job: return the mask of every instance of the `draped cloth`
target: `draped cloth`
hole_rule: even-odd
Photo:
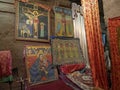
[[[110,18],[108,22],[109,37],[110,45],[110,51],[112,66],[111,70],[112,74],[112,90],[120,90],[120,70],[119,72],[120,68],[120,17],[115,17],[117,18]]]
[[[85,27],[84,23],[84,19],[82,15],[82,6],[75,4],[77,3],[72,3],[72,16],[73,20],[74,32],[74,36],[75,38],[79,38],[80,42],[81,50],[82,48],[83,55],[86,61],[84,62],[86,62],[86,66],[89,67],[91,66],[89,66],[88,53],[87,47],[86,36]]]
[[[0,79],[4,77],[7,77],[12,74],[12,69],[11,71],[12,63],[12,59],[10,51],[0,51]]]
[[[105,64],[104,55],[104,49],[102,43],[102,36],[100,28],[99,12],[98,4],[98,0],[82,0],[83,12],[84,13],[85,25],[86,35],[88,47],[88,54],[91,68],[94,82],[95,86],[97,86],[104,89],[104,90],[108,90],[108,86],[107,75]]]

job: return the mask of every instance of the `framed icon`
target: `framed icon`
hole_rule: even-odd
[[[53,60],[53,64],[58,65],[68,64],[75,63],[81,63],[85,62],[83,55],[82,50],[79,43],[79,39],[77,38],[68,38],[60,39],[56,38],[51,40],[52,50]]]
[[[67,8],[55,6],[54,8],[55,16],[55,36],[64,37],[73,37],[74,35],[73,21],[72,16],[72,10],[69,8]]]
[[[34,41],[49,42],[50,27],[49,23],[50,19],[49,21],[50,15],[49,17],[50,9],[50,8],[41,4],[34,3],[30,3],[26,2],[16,1],[16,28],[15,32],[16,31],[15,35],[17,40],[27,40]]]
[[[25,56],[25,60],[27,75],[28,80],[31,85],[39,84],[49,82],[57,79],[58,77],[57,70],[54,66],[52,61],[51,48],[49,45],[40,46],[26,45],[24,51]]]

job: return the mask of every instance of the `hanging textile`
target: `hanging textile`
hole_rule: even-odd
[[[93,78],[95,86],[97,86],[104,89],[104,90],[108,90],[108,86],[107,75],[105,64],[104,55],[104,51],[102,43],[102,36],[100,28],[99,12],[98,4],[98,0],[82,0],[83,12],[84,13],[85,25],[86,35],[88,47],[88,52],[90,64],[92,70]]]
[[[83,54],[84,57],[86,61],[84,62],[86,62],[86,66],[89,67],[90,67],[89,64],[88,55],[87,46],[86,39],[85,28],[84,23],[84,19],[82,15],[82,7],[81,6],[76,4],[77,3],[72,3],[72,15],[73,19],[74,31],[74,36],[75,38],[79,38],[80,40],[80,44]]]
[[[10,51],[0,51],[0,79],[4,77],[7,77],[12,74],[12,69],[11,71],[12,65],[12,59]]]
[[[120,17],[115,17],[117,18],[113,18],[109,19],[108,26],[109,34],[110,44],[110,48],[111,60],[112,64],[111,62],[112,66],[111,72],[112,74],[112,90],[120,90],[120,70],[119,72],[120,68]]]

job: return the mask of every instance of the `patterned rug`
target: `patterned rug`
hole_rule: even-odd
[[[83,73],[80,73],[80,71],[76,71],[72,73],[71,73],[67,75],[66,74],[67,78],[68,78],[74,83],[78,86],[84,90],[90,90],[94,87],[91,73],[87,71],[88,72]]]

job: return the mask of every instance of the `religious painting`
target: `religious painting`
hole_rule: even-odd
[[[54,7],[55,17],[55,36],[71,37],[73,37],[74,33],[73,27],[72,12],[70,8],[56,7],[58,6]]]
[[[27,77],[29,81],[29,82],[31,85],[44,83],[52,81],[57,79],[58,77],[57,70],[54,66],[52,61],[51,48],[49,45],[39,46],[32,46],[28,45],[26,46],[25,47],[25,60],[27,73]]]
[[[69,38],[64,39],[66,38],[62,39],[53,39],[51,40],[52,48],[53,62],[53,64],[58,65],[64,64],[79,63],[84,63],[85,60],[84,59],[82,51],[79,43],[79,39],[78,38],[74,39],[76,38],[72,39],[73,38],[69,39]]]
[[[49,7],[39,4],[35,3],[34,4],[32,3],[24,2],[18,1],[20,2],[16,2],[17,6],[16,11],[16,39],[21,40],[39,41],[44,42],[49,42],[49,35],[50,31],[49,28],[50,30],[49,21],[49,14],[50,10]]]

